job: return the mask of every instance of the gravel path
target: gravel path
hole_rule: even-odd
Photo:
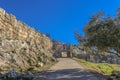
[[[44,75],[44,79],[41,79],[39,78],[35,80],[105,80],[103,77],[98,74],[93,73],[85,69],[85,68],[75,61],[69,58],[60,58],[58,63],[54,65],[43,75],[42,74],[42,78]],[[38,77],[40,77],[39,74]]]

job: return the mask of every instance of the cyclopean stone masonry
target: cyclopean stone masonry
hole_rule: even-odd
[[[24,23],[20,21],[17,20],[16,17],[11,14],[6,13],[5,10],[4,10],[0,8],[0,70],[1,70],[0,72],[5,72],[12,69],[20,70],[24,70],[31,67],[41,66],[41,64],[44,65],[50,63],[51,63],[52,59],[52,53],[51,55],[52,45],[52,41],[47,37],[43,34],[42,34],[30,27]]]

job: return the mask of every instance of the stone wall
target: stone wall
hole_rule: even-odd
[[[51,49],[52,51],[52,41],[47,37],[43,34],[42,34],[30,27],[24,23],[20,21],[19,21],[12,15],[5,12],[5,10],[1,9],[0,10],[0,73],[8,71],[12,69],[19,70],[25,70],[32,67],[41,67],[45,64],[51,63],[53,59],[52,58]]]
[[[70,45],[68,44],[66,44],[56,40],[53,40],[53,56],[57,58],[58,58],[62,57],[60,58],[65,57],[71,57],[70,54]]]
[[[120,65],[120,58],[114,54],[101,54],[96,53],[92,54],[77,54],[76,58],[77,57],[81,59],[85,59],[84,60],[96,63],[105,63],[118,64]]]
[[[48,49],[50,49],[52,46],[52,41],[47,37],[45,35],[38,32],[32,28],[29,27],[29,26],[22,22],[17,20],[18,19],[14,18],[16,17],[11,14],[6,13],[5,10],[1,9],[0,10],[0,39],[3,40],[7,40],[5,39],[10,40],[16,40],[27,41],[31,42],[29,41],[33,41],[38,44],[43,44],[43,48],[44,47]]]
[[[87,52],[81,47],[83,46],[76,46],[78,45],[74,46],[73,45],[72,50],[73,56],[78,58],[83,59],[87,61],[98,63],[109,63],[116,64],[120,64],[120,59],[117,55],[113,53],[109,53],[105,52],[101,53],[93,52],[94,53]]]

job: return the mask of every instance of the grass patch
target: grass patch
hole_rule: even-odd
[[[111,75],[113,71],[120,71],[120,65],[115,64],[103,63],[95,63],[86,61],[82,59],[74,58],[73,59],[75,60],[88,68],[92,70],[94,70],[100,73],[107,75]]]

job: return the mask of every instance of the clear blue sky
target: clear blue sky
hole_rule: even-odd
[[[8,13],[11,13],[17,17],[17,19],[18,19],[24,22],[30,26],[34,27],[35,29],[40,31],[43,33],[48,33],[50,34],[52,39],[54,39],[67,43],[71,43],[76,44],[77,42],[74,37],[74,30],[76,30],[76,29],[81,33],[83,34],[83,27],[88,21],[91,15],[95,13],[100,10],[105,11],[106,16],[108,14],[114,16],[116,10],[120,5],[120,0],[0,0],[0,7],[5,9]]]

